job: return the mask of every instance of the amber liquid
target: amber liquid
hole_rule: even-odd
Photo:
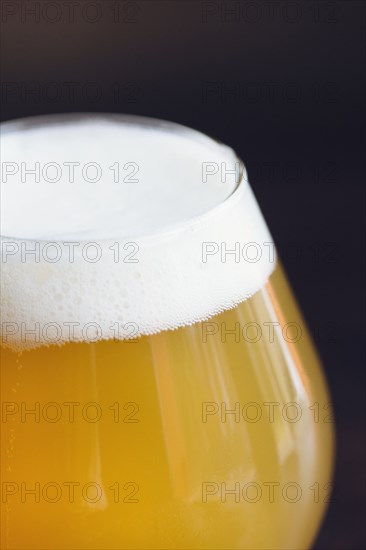
[[[2,405],[2,488],[1,547],[5,549],[251,549],[310,548],[331,495],[333,416],[327,391],[317,358],[281,270],[277,268],[266,286],[241,305],[205,322],[129,342],[102,341],[96,344],[70,344],[40,348],[20,354],[1,349]]]

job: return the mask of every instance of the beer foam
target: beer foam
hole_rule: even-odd
[[[246,300],[264,285],[274,268],[275,258],[271,237],[247,180],[245,169],[232,149],[196,131],[171,123],[133,116],[78,114],[45,116],[3,123],[1,127],[1,158],[2,162],[1,203],[1,325],[3,344],[20,350],[72,341],[96,341],[102,339],[127,339],[177,328],[207,319]]]

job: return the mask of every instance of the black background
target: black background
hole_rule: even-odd
[[[133,113],[171,120],[199,129],[232,146],[247,165],[251,183],[279,249],[288,274],[323,358],[337,417],[337,459],[333,499],[314,548],[358,550],[365,547],[364,507],[364,340],[365,328],[363,283],[365,262],[364,225],[364,80],[365,3],[361,1],[202,1],[197,0],[75,1],[73,8],[60,1],[4,1],[2,5],[2,120],[38,114],[77,111],[100,111]]]

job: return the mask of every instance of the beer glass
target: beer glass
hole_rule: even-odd
[[[250,187],[243,164],[229,147],[190,129],[171,123],[131,116],[75,114],[40,117],[3,123],[1,277],[2,496],[1,541],[3,549],[281,549],[310,548],[330,498],[333,436],[330,399],[317,356],[278,259],[273,242]]]

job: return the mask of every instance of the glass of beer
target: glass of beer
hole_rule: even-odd
[[[2,124],[1,350],[2,413],[1,422],[1,547],[5,549],[104,549],[310,549],[330,498],[333,447],[332,408],[319,361],[278,259],[273,241],[250,187],[244,166],[232,149],[200,133],[172,123],[131,116],[74,114],[37,117]]]

